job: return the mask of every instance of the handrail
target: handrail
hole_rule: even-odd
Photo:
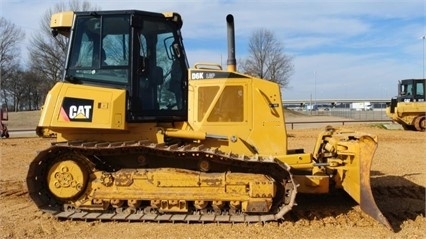
[[[345,125],[345,123],[359,123],[378,122],[392,122],[392,120],[332,120],[328,121],[304,121],[288,122],[284,123],[287,125],[291,125],[291,129],[294,129],[294,125],[297,124],[308,124],[327,123],[342,123],[342,125]],[[35,129],[8,129],[9,132],[17,132],[28,131],[32,131]]]
[[[286,122],[286,125],[289,124],[291,125],[291,129],[294,129],[294,124],[308,124],[325,123],[342,123],[342,125],[345,125],[345,123],[356,123],[373,122],[392,122],[392,120],[332,120],[328,121],[309,121],[291,122]]]

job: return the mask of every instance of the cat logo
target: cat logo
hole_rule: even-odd
[[[92,106],[90,105],[81,105],[77,106],[75,105],[71,105],[69,109],[69,111],[68,115],[70,119],[86,119],[90,118]]]
[[[68,121],[88,122],[92,122],[93,106],[93,100],[83,99],[65,97],[63,101],[61,111],[61,116],[63,120]]]

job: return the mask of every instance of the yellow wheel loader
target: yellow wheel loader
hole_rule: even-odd
[[[189,68],[181,34],[182,20],[180,14],[169,12],[164,14],[133,10],[125,11],[63,12],[54,14],[51,19],[52,33],[69,37],[69,48],[62,82],[58,82],[47,95],[37,130],[41,134],[51,131],[57,133],[57,141],[37,155],[29,167],[27,182],[30,197],[41,210],[49,212],[59,219],[196,222],[263,222],[281,220],[295,205],[296,193],[326,194],[335,189],[344,189],[360,206],[363,211],[385,225],[391,227],[376,205],[370,187],[370,168],[377,145],[376,136],[328,128],[320,134],[313,153],[305,153],[303,149],[288,149],[287,135],[279,84],[236,72],[234,22],[232,14],[227,16],[228,34],[228,68],[224,71],[220,65],[201,63]]]
[[[398,83],[398,96],[392,99],[390,103],[389,102],[386,108],[386,113],[389,118],[398,123],[406,130],[422,131],[426,131],[426,86],[426,79],[406,79],[402,80]]]

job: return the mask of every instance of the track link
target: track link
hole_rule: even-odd
[[[47,212],[60,219],[83,220],[143,221],[194,222],[223,222],[240,223],[261,222],[281,220],[286,213],[295,205],[296,186],[291,174],[289,166],[273,158],[251,157],[223,153],[215,149],[205,147],[201,145],[191,144],[177,145],[157,144],[147,141],[134,141],[130,142],[73,142],[55,143],[49,148],[40,152],[30,165],[27,177],[27,184],[30,197],[42,211]],[[201,160],[206,160],[217,165],[225,166],[233,171],[252,173],[260,173],[272,176],[280,186],[282,185],[280,197],[276,198],[269,213],[264,214],[248,215],[242,213],[234,214],[225,212],[219,213],[205,213],[195,212],[186,214],[153,212],[147,213],[143,210],[138,210],[131,212],[125,210],[118,212],[109,210],[101,211],[85,211],[68,206],[53,196],[48,189],[46,176],[52,163],[61,155],[68,152],[72,152],[91,159],[84,163],[84,167],[113,171],[117,170],[117,166],[98,158],[139,154],[147,156],[155,156],[170,160],[169,166],[174,165],[173,160],[193,160],[189,165],[194,165]]]

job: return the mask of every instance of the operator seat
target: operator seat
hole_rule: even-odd
[[[156,66],[155,66],[150,69],[149,69],[147,73],[147,77],[142,77],[140,86],[140,90],[139,97],[141,100],[142,109],[145,110],[155,110],[159,109],[158,94],[158,85],[162,84],[164,80],[164,75],[162,67]]]

